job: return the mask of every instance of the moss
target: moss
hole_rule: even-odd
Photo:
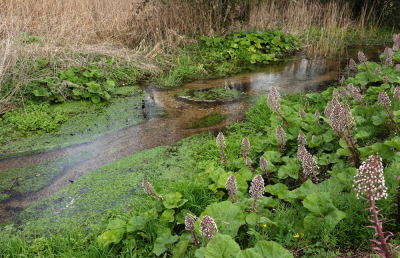
[[[156,191],[167,192],[170,183],[185,177],[190,177],[195,172],[195,162],[192,154],[198,150],[209,138],[205,133],[182,140],[178,143],[170,146],[163,146],[141,152],[136,154],[116,161],[97,169],[77,180],[72,184],[46,199],[24,210],[17,221],[23,225],[28,222],[35,223],[42,228],[56,228],[61,227],[71,220],[82,223],[93,223],[106,216],[108,210],[115,208],[126,210],[131,209],[140,203],[143,195],[139,194],[142,180],[146,179],[154,185],[163,185]]]
[[[0,138],[0,156],[3,158],[40,152],[47,150],[69,146],[87,142],[103,135],[141,123],[148,117],[143,108],[147,94],[141,94],[136,96],[123,98],[111,99],[109,103],[94,104],[89,101],[82,101],[68,102],[61,104],[51,106],[49,111],[60,113],[68,117],[68,121],[61,125],[56,132],[31,134],[26,135],[14,129],[11,123],[0,122],[2,135]],[[150,114],[159,115],[164,113],[162,109],[158,107],[151,107]]]
[[[8,199],[10,195],[11,194],[0,194],[0,202],[2,202]]]
[[[214,114],[209,114],[201,118],[195,123],[189,126],[188,128],[202,128],[211,126],[221,122],[221,121],[225,119],[226,115],[224,115],[217,113],[212,113]]]
[[[233,89],[227,89],[224,87],[216,87],[206,90],[195,90],[189,89],[182,91],[179,92],[175,95],[179,98],[197,102],[227,102],[235,100],[240,98],[244,96],[246,94]]]
[[[0,193],[12,197],[13,194],[18,193],[26,193],[36,191],[49,184],[49,182],[61,174],[64,169],[72,164],[76,164],[88,159],[92,156],[93,152],[91,151],[83,151],[69,157],[27,166],[11,169],[4,172],[0,173]],[[0,202],[6,200],[4,199],[0,198]],[[1,193],[5,191],[6,189],[8,193]]]

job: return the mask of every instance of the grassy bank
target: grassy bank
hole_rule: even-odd
[[[197,135],[172,145],[142,152],[115,162],[92,172],[43,202],[29,208],[15,221],[9,221],[1,226],[1,249],[7,258],[14,255],[66,257],[74,252],[74,257],[155,257],[159,256],[190,257],[344,257],[356,255],[370,258],[372,243],[367,239],[375,239],[374,230],[364,226],[374,224],[369,221],[370,203],[357,198],[355,176],[365,170],[362,165],[375,154],[381,158],[384,180],[371,178],[375,184],[385,183],[377,190],[388,195],[386,199],[377,196],[376,205],[384,219],[383,230],[395,233],[387,241],[398,246],[397,202],[399,155],[399,88],[395,85],[400,79],[400,72],[397,67],[400,51],[395,49],[393,54],[387,49],[382,57],[383,63],[364,62],[360,53],[361,64],[352,67],[356,76],[347,78],[343,87],[329,89],[321,93],[293,94],[280,97],[275,90],[260,100],[247,113],[247,121],[230,126],[224,132],[224,140],[213,135]],[[211,237],[207,238],[199,234],[205,231],[204,216],[211,216],[219,233],[209,225]],[[227,179],[233,175],[236,181],[235,187],[226,187]],[[199,239],[198,244],[189,240],[195,236]],[[143,179],[155,187],[144,186]],[[368,200],[372,195],[360,194]],[[254,191],[261,191],[261,195],[254,195]],[[254,188],[255,184],[261,184],[260,189]]]

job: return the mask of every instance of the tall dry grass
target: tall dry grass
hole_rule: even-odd
[[[229,5],[222,5],[227,1],[191,0],[21,0],[0,0],[0,88],[2,109],[10,103],[11,96],[23,95],[23,84],[33,79],[27,75],[26,80],[14,85],[22,85],[4,92],[4,79],[14,75],[9,72],[15,70],[17,63],[22,64],[16,68],[21,70],[19,78],[24,78],[24,70],[37,59],[46,56],[46,52],[51,52],[53,56],[65,49],[77,52],[93,52],[122,58],[148,73],[157,74],[163,65],[152,59],[157,56],[167,54],[179,44],[191,43],[199,36],[229,33],[233,29],[281,29],[297,35],[303,40],[310,54],[330,55],[344,45],[344,38],[349,28],[357,28],[361,23],[364,27],[369,15],[364,15],[362,21],[351,21],[351,7],[341,0],[323,4],[319,1],[295,0],[249,0]],[[46,37],[43,41],[27,44],[20,40],[22,32]]]

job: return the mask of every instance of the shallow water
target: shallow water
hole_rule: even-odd
[[[272,86],[287,92],[300,91],[321,91],[331,84],[338,81],[341,71],[346,65],[350,56],[356,60],[358,50],[363,50],[369,60],[378,60],[378,51],[383,51],[383,46],[365,48],[358,46],[347,49],[347,54],[333,58],[318,58],[310,59],[303,53],[298,53],[283,62],[226,78],[205,80],[199,80],[171,90],[160,90],[151,84],[145,84],[142,89],[151,95],[143,104],[143,110],[148,119],[143,123],[98,138],[88,143],[37,154],[0,160],[0,172],[19,167],[35,164],[67,157],[82,151],[92,151],[91,157],[83,161],[75,162],[64,168],[58,176],[51,180],[48,185],[36,191],[24,194],[18,193],[12,193],[11,197],[0,204],[0,222],[12,216],[16,216],[19,212],[33,204],[53,194],[89,172],[106,164],[149,148],[171,144],[191,135],[203,132],[217,132],[226,126],[243,119],[246,111],[254,102],[247,100],[255,96],[259,96],[269,92]],[[248,97],[229,103],[210,104],[181,101],[175,98],[175,92],[187,89],[202,90],[221,86],[246,93]],[[211,113],[220,113],[227,116],[222,122],[207,128],[189,129],[188,127],[204,116]],[[158,117],[152,114],[155,106],[162,107],[169,115],[165,117]]]

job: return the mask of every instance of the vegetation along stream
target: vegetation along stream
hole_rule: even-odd
[[[8,152],[3,149],[3,157],[9,157],[0,159],[0,171],[5,179],[0,183],[0,222],[17,215],[24,209],[41,200],[48,197],[93,170],[114,161],[141,151],[159,146],[171,144],[191,135],[203,132],[217,132],[226,126],[244,118],[245,112],[257,99],[261,95],[268,93],[273,86],[286,92],[303,91],[322,91],[329,85],[336,83],[350,57],[356,59],[357,52],[361,50],[365,52],[369,60],[377,60],[384,46],[369,47],[353,46],[347,49],[346,54],[329,58],[309,58],[301,52],[289,57],[285,61],[226,78],[202,80],[198,80],[170,90],[161,90],[150,82],[143,83],[142,88],[145,98],[133,102],[133,110],[124,110],[126,123],[124,129],[104,131],[90,137],[84,134],[72,135],[61,142],[45,139],[46,147],[20,151]],[[123,109],[115,108],[109,114],[109,124],[117,123],[113,120]],[[129,93],[125,98],[129,104]]]

